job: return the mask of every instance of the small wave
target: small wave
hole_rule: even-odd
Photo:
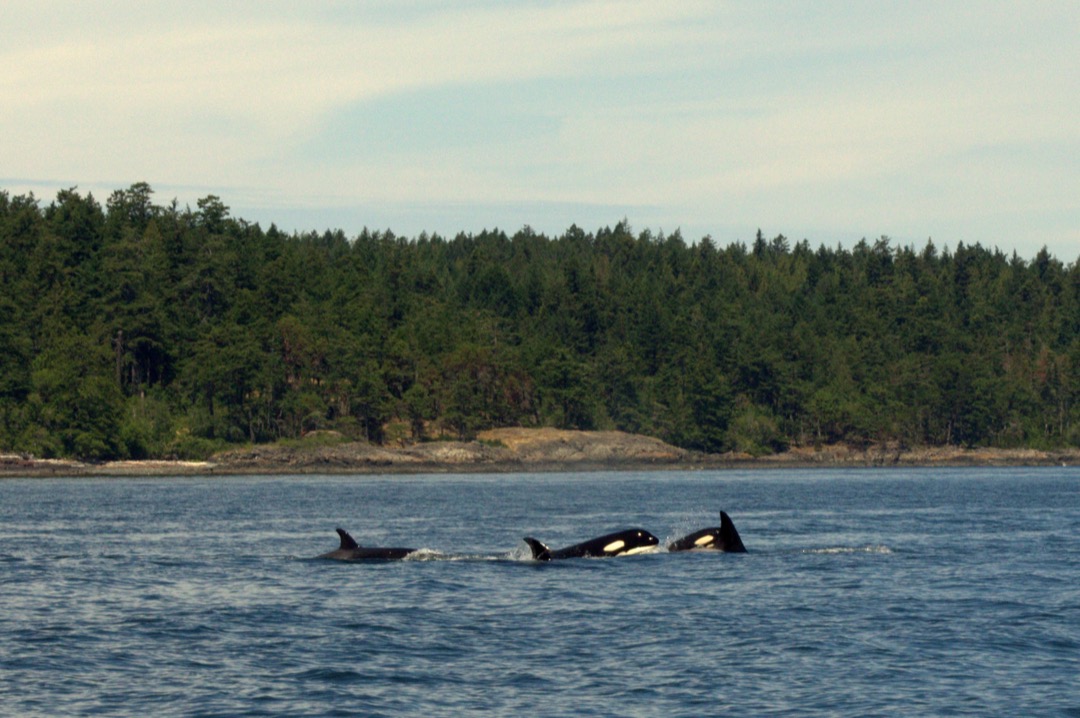
[[[492,554],[473,553],[469,554],[463,553],[447,553],[432,549],[421,548],[405,556],[404,561],[439,561],[462,562],[495,562],[516,560],[516,556],[512,553]]]
[[[880,545],[870,545],[872,546],[854,547],[831,547],[805,550],[803,553],[832,555],[837,554],[892,554],[893,552],[888,546]]]
[[[443,560],[449,557],[438,550],[426,548],[420,548],[406,555],[403,560],[408,561],[420,561]]]
[[[327,668],[316,668],[304,671],[298,675],[299,680],[335,684],[345,684],[354,683],[362,681],[364,677],[360,672],[349,669]]]

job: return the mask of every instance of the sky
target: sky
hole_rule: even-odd
[[[213,193],[236,217],[289,231],[388,229],[406,237],[525,227],[557,237],[573,224],[589,232],[627,219],[634,231],[679,232],[689,243],[708,235],[721,247],[762,233],[836,248],[888,235],[896,245],[945,248],[975,244],[1031,259],[1043,247],[1068,264],[1080,258],[1080,1],[1021,2],[933,0],[776,2],[676,1],[289,1],[77,2],[6,0],[0,6],[0,188],[12,195],[32,192],[45,205],[71,186],[104,202],[112,191],[147,181],[158,204],[190,205]]]

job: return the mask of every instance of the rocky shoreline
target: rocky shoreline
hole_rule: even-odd
[[[744,453],[704,454],[680,449],[653,438],[613,431],[592,432],[506,428],[481,432],[475,441],[438,441],[391,447],[348,441],[255,446],[223,452],[206,461],[120,461],[95,464],[69,460],[40,459],[16,455],[0,455],[0,477],[251,475],[260,474],[389,474],[633,470],[682,470],[822,467],[959,466],[1080,466],[1080,449],[1041,451],[1029,449],[966,449],[958,447],[903,448],[895,445],[803,447],[757,458]]]

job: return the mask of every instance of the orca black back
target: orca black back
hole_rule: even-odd
[[[668,546],[668,551],[713,550],[730,553],[746,553],[747,551],[732,521],[726,512],[720,511],[721,525],[696,531],[673,542]]]
[[[347,531],[340,527],[336,529],[340,539],[340,545],[338,549],[321,555],[317,558],[332,559],[346,561],[377,560],[400,560],[417,550],[413,548],[395,547],[363,547],[356,542]]]
[[[636,554],[658,545],[659,541],[654,535],[642,529],[635,528],[609,534],[553,551],[535,538],[525,536],[524,541],[529,545],[535,560],[548,561],[556,559],[592,557],[606,557]]]

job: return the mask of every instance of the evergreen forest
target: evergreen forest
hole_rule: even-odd
[[[626,221],[590,232],[573,225],[554,238],[530,230],[402,238],[389,231],[287,233],[234,217],[219,197],[208,195],[192,207],[155,203],[151,186],[139,183],[112,193],[104,204],[74,187],[46,205],[32,195],[0,195],[0,450],[44,457],[113,458],[200,458],[232,445],[294,439],[319,429],[381,443],[473,437],[481,429],[506,426],[614,429],[655,436],[681,447],[710,452],[766,453],[833,442],[1050,448],[1080,445],[1080,260],[1067,265],[1044,250],[1030,260],[974,244],[898,246],[885,236],[845,250],[759,234],[750,244],[632,230]]]

